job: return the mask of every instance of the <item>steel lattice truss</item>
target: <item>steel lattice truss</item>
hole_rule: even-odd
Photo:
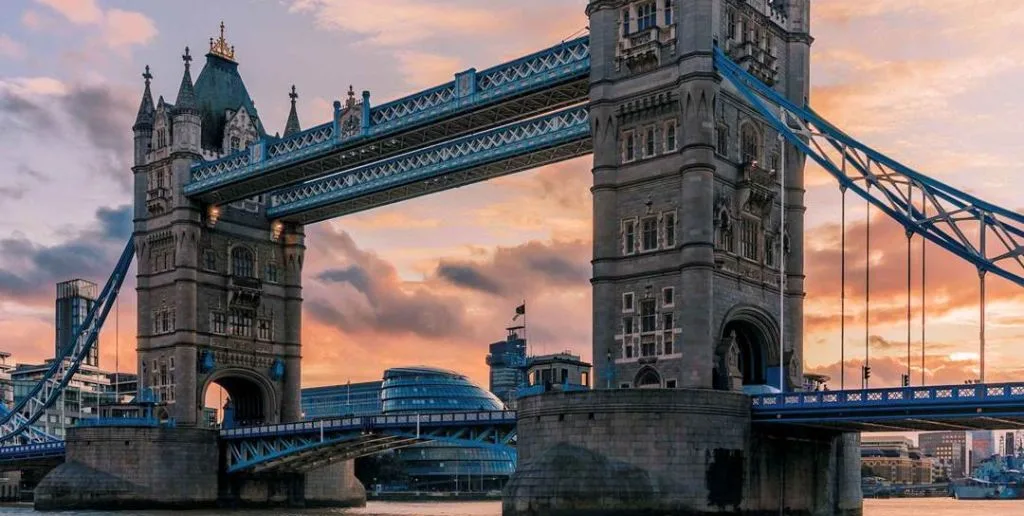
[[[26,396],[10,410],[0,411],[0,443],[19,444],[26,442],[45,442],[58,440],[32,426],[58,398],[72,378],[98,338],[100,330],[114,302],[132,261],[134,250],[134,241],[129,239],[112,274],[104,286],[92,309],[88,312],[82,326],[69,334],[69,342],[64,343],[61,354],[54,359],[42,380],[35,384]]]
[[[908,234],[919,234],[974,265],[981,274],[991,272],[1024,287],[1024,216],[1013,211],[991,204],[951,186],[917,172],[882,154],[845,134],[808,108],[798,106],[733,63],[720,49],[715,48],[715,63],[720,73],[749,102],[793,145],[837,179],[841,188],[851,190],[904,226]]]
[[[393,416],[373,416],[342,418],[227,430],[221,431],[221,437],[226,443],[228,473],[278,471],[301,472],[319,468],[328,464],[430,441],[441,440],[455,444],[479,447],[496,447],[508,450],[515,442],[516,414],[509,411],[481,412]]]
[[[1024,425],[1024,383],[1009,383],[890,388],[825,392],[797,392],[752,397],[752,418],[755,423],[766,425],[805,425],[834,428],[849,431],[906,431],[1016,429]]]
[[[309,223],[491,178],[582,155],[592,152],[587,108],[579,105],[538,118],[512,124],[369,165],[272,193],[267,217]]]
[[[314,127],[283,140],[261,140],[247,149],[214,161],[193,163],[191,182],[184,187],[186,195],[207,203],[220,204],[260,194],[455,138],[586,101],[589,89],[589,37],[583,37],[478,73],[472,70],[459,74],[455,81],[368,110],[371,123],[364,124],[355,134],[344,135],[333,122]]]

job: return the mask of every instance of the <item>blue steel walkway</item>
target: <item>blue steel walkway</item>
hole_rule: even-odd
[[[790,393],[756,396],[752,397],[752,416],[754,424],[800,426],[862,432],[1009,429],[1024,429],[1024,383],[974,384],[920,387],[905,387],[859,390]]]

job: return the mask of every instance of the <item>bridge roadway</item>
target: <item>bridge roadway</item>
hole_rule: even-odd
[[[364,92],[362,103],[352,107],[353,112],[344,111],[336,102],[333,120],[283,139],[265,138],[245,149],[216,160],[196,162],[191,168],[191,181],[183,188],[186,195],[209,204],[220,204],[253,196],[432,145],[587,101],[589,92],[590,51],[587,35],[479,72],[473,69],[457,74],[453,81],[371,108],[368,92]]]
[[[516,412],[497,411],[328,418],[281,424],[220,430],[220,439],[226,448],[228,473],[278,471],[309,471],[337,461],[347,460],[428,441],[447,441],[454,444],[507,447],[516,445]],[[823,428],[851,432],[865,432],[1024,429],[1024,383],[1006,383],[917,387],[902,387],[859,390],[785,393],[751,396],[751,416],[755,425]],[[0,447],[0,467],[11,468],[62,459],[64,453],[64,442]]]

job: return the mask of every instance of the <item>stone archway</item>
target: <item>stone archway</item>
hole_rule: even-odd
[[[717,348],[713,374],[714,388],[721,390],[735,390],[740,385],[760,385],[769,383],[768,370],[778,363],[779,357],[777,325],[771,315],[758,308],[745,306],[734,308],[724,319]]]
[[[644,366],[637,374],[634,380],[634,384],[635,388],[644,389],[656,389],[662,387],[662,379],[660,374],[652,367]]]
[[[226,369],[217,371],[208,378],[199,394],[198,407],[203,407],[207,391],[212,383],[219,386],[226,392],[231,410],[231,419],[234,426],[252,426],[279,422],[280,416],[277,410],[276,394],[272,385],[266,378],[245,369]],[[197,416],[197,421],[201,421],[202,413]],[[219,411],[225,407],[218,407]]]

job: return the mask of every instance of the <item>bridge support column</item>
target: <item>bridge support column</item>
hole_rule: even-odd
[[[503,516],[676,514],[765,516],[781,514],[807,516],[860,516],[861,510],[858,440],[836,433],[814,434],[768,434],[751,427],[749,397],[738,393],[706,390],[641,390],[637,389],[545,394],[521,399],[518,414],[518,469],[504,490]]]
[[[141,508],[148,509],[158,508],[183,509],[210,507],[216,505],[218,486],[218,447],[216,431],[195,428],[71,427],[67,437],[65,462],[46,475],[36,488],[34,500],[36,510],[100,510]]]
[[[361,507],[366,505],[366,492],[364,487],[354,474],[354,459],[343,462],[336,463],[306,473],[304,490],[305,502],[305,507]]]

